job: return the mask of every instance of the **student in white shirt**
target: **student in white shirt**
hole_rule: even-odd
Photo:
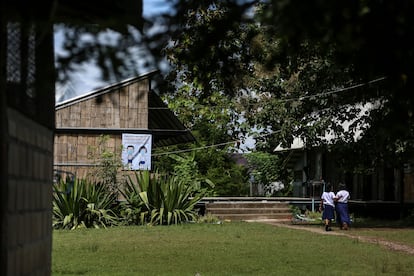
[[[325,225],[325,230],[328,231],[332,231],[331,227],[330,226],[332,219],[334,219],[334,212],[335,206],[334,202],[335,194],[334,195],[332,184],[328,183],[324,192],[322,193],[321,198],[320,211],[324,210],[323,211],[322,216],[322,220],[324,221]]]
[[[342,229],[347,231],[350,224],[350,220],[348,208],[348,200],[350,199],[350,195],[346,188],[345,184],[341,183],[339,183],[338,187],[338,191],[335,197],[336,206],[337,214],[338,215],[337,219],[341,226],[341,230]]]

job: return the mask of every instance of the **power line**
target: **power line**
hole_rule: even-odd
[[[285,103],[283,102],[296,101],[301,101],[305,99],[312,98],[321,97],[338,93],[343,92],[357,88],[369,85],[378,82],[385,80],[388,77],[382,77],[363,83],[361,83],[346,87],[330,91],[319,93],[312,95],[303,96],[295,98],[281,99],[280,102]]]
[[[222,143],[210,145],[205,146],[196,148],[186,149],[173,151],[169,152],[154,154],[151,155],[153,156],[157,156],[173,154],[187,152],[199,150],[215,147],[221,146],[229,144],[233,144],[238,142],[242,142],[240,140],[236,140],[234,141],[233,141]]]
[[[342,92],[350,90],[368,85],[374,83],[382,81],[386,79],[386,77],[382,77],[363,83],[357,84],[343,88],[341,88],[331,91],[320,93],[313,95],[304,96],[297,98],[284,99],[280,102],[285,102],[299,100],[303,100],[308,98],[325,96]],[[157,156],[161,156],[165,155],[181,153],[195,151],[215,147],[241,142],[240,138],[239,140],[236,140],[228,142],[210,145],[195,148],[179,150],[168,152],[154,154],[150,155],[154,157]],[[252,138],[258,138],[265,137],[279,132],[282,130],[279,130],[274,132],[268,133],[254,137]]]
[[[236,143],[241,142],[240,138],[239,140],[236,140],[228,142],[210,145],[195,148],[179,150],[168,152],[154,154],[150,155],[154,157],[156,156],[159,156],[173,154],[188,152],[206,149],[209,148],[221,146],[229,144],[233,144]],[[254,139],[264,137],[280,132],[280,130],[277,131],[260,135],[253,137]]]

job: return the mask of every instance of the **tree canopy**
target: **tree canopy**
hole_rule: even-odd
[[[339,3],[330,1],[308,1],[304,3],[293,0],[278,1],[198,1],[187,3],[178,2],[179,17],[175,18],[181,27],[172,33],[174,57],[179,60],[176,72],[184,72],[186,83],[200,83],[200,97],[210,95],[212,91],[220,91],[244,105],[244,115],[250,125],[273,134],[263,136],[263,149],[271,151],[279,144],[289,146],[294,137],[301,137],[310,145],[330,144],[330,147],[340,146],[369,157],[365,158],[369,161],[393,160],[397,163],[408,156],[414,148],[412,111],[414,99],[411,95],[413,72],[412,66],[413,52],[410,37],[413,33],[413,26],[410,14],[413,8],[409,1],[394,3],[379,1],[348,1]],[[355,132],[361,132],[358,144],[348,144],[355,141]],[[325,137],[326,132],[334,137],[327,141]]]
[[[286,0],[286,1],[269,1],[260,16],[262,23],[275,27],[270,35],[279,37],[282,41],[283,55],[289,58],[289,64],[292,68],[291,72],[297,74],[300,94],[297,98],[306,97],[299,106],[312,106],[314,110],[323,110],[320,116],[327,120],[331,129],[336,127],[332,124],[333,118],[338,124],[346,120],[358,119],[362,125],[366,123],[369,128],[364,136],[365,147],[368,151],[400,157],[413,150],[413,120],[412,116],[413,100],[411,93],[413,85],[413,49],[410,37],[413,33],[413,20],[410,14],[413,9],[413,2],[403,1],[398,3],[379,1],[348,1],[339,3],[328,1],[308,1],[304,4],[297,1]],[[376,103],[378,108],[367,115],[360,116],[348,106],[367,102]],[[313,67],[319,58],[323,67]],[[336,132],[341,133],[341,129],[336,128]],[[324,92],[327,97],[320,97]],[[281,66],[286,70],[289,66]],[[348,87],[353,89],[341,90]],[[330,93],[335,90],[339,93]]]
[[[358,1],[354,0],[342,2],[323,0],[300,1],[294,0],[270,1],[208,0],[204,1],[170,1],[174,9],[163,15],[145,21],[142,30],[126,30],[127,35],[108,46],[96,48],[95,41],[81,45],[74,35],[70,36],[72,43],[68,48],[75,50],[70,56],[73,61],[80,62],[87,56],[95,56],[103,68],[107,68],[104,75],[128,72],[134,59],[127,55],[132,45],[144,43],[153,56],[148,62],[156,62],[168,57],[172,69],[167,79],[175,88],[162,87],[162,92],[173,91],[181,95],[179,102],[187,111],[197,112],[200,124],[205,119],[213,116],[209,109],[222,110],[214,114],[225,117],[220,126],[232,129],[234,138],[254,127],[262,131],[262,138],[258,138],[260,148],[270,151],[279,144],[289,146],[294,137],[303,137],[309,145],[330,144],[330,148],[339,144],[365,156],[369,153],[368,161],[393,160],[397,163],[411,154],[414,148],[413,107],[413,43],[411,39],[414,29],[412,14],[414,2],[408,1]],[[354,131],[362,131],[359,144],[348,145],[355,140]],[[329,141],[323,140],[327,132],[334,138]],[[191,125],[197,124],[197,117],[192,117]],[[62,59],[63,64],[70,64],[69,59]]]

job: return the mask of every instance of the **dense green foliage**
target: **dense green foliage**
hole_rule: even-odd
[[[208,188],[201,188],[197,182],[189,182],[176,176],[156,173],[152,174],[148,171],[136,172],[133,178],[128,176],[124,186],[119,187],[119,193],[123,198],[118,202],[118,195],[113,192],[110,185],[79,179],[68,181],[62,180],[54,185],[53,204],[53,227],[59,229],[75,229],[81,227],[103,227],[119,225],[141,225],[145,224],[160,225],[178,224],[183,222],[196,221],[198,217],[198,211],[195,206],[207,192]]]
[[[411,94],[414,79],[412,42],[410,38],[414,32],[411,14],[414,7],[408,0],[401,3],[349,1],[342,3],[327,1],[309,1],[304,5],[295,0],[277,1],[248,1],[243,3],[235,1],[177,1],[178,12],[172,21],[174,30],[167,54],[172,60],[174,84],[187,85],[187,93],[199,95],[205,100],[220,93],[234,96],[234,100],[249,124],[251,129],[256,128],[260,130],[257,147],[262,150],[271,151],[278,145],[289,146],[295,137],[302,137],[309,146],[327,145],[342,155],[340,165],[349,169],[371,169],[385,162],[397,168],[410,157],[414,149],[413,98]],[[354,133],[361,131],[360,143],[355,143]],[[327,132],[330,138],[326,139]]]
[[[271,154],[264,152],[253,152],[246,154],[246,157],[248,162],[248,166],[250,170],[250,175],[253,177],[254,183],[258,184],[263,185],[265,191],[267,195],[274,196],[290,196],[292,191],[291,180],[292,182],[292,172],[284,166],[284,159],[277,155]],[[279,187],[282,183],[284,187]]]
[[[215,180],[215,186],[213,196],[249,196],[248,175],[247,168],[239,165],[235,164],[233,160],[228,156],[218,154],[219,162],[213,162],[214,165],[208,167],[206,176]]]
[[[112,209],[116,201],[113,193],[109,191],[107,186],[100,183],[95,183],[79,179],[75,179],[72,181],[67,181],[63,180],[53,185],[54,190],[53,197],[53,227],[61,229],[75,229],[79,227],[94,227],[96,228],[117,225],[118,223],[118,217]]]
[[[248,195],[248,172],[246,167],[236,164],[236,160],[227,152],[225,144],[223,148],[209,147],[197,147],[194,145],[184,153],[174,154],[156,155],[154,161],[156,167],[161,171],[167,172],[180,178],[192,181],[198,187],[207,189],[206,195],[211,196],[244,196]],[[164,151],[177,149],[177,147],[163,148]]]
[[[250,153],[246,155],[249,165],[251,168],[253,176],[257,182],[267,185],[275,181],[280,180],[280,174],[276,169],[279,164],[279,157],[277,156],[264,153],[260,152],[253,152],[255,153]]]
[[[169,157],[175,161],[174,165],[173,174],[176,178],[180,179],[180,181],[186,183],[186,185],[193,186],[195,190],[199,190],[204,189],[207,193],[214,189],[215,184],[209,178],[204,176],[200,171],[199,162],[195,159],[196,155],[194,151],[184,155],[174,154],[170,154]]]
[[[124,189],[120,191],[126,201],[122,205],[123,213],[128,224],[144,224],[149,223],[153,225],[164,225],[177,224],[196,220],[198,216],[197,210],[195,210],[195,206],[202,198],[205,195],[206,189],[201,189],[197,187],[197,183],[189,183],[175,176],[171,176],[156,173],[152,175],[147,171],[136,173],[134,178],[129,177]]]

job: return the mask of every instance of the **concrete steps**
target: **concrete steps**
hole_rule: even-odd
[[[211,202],[206,204],[206,214],[212,215],[224,220],[247,221],[267,221],[271,220],[277,222],[286,223],[290,223],[292,218],[292,214],[288,203],[284,202],[268,202],[264,201],[258,202]]]

